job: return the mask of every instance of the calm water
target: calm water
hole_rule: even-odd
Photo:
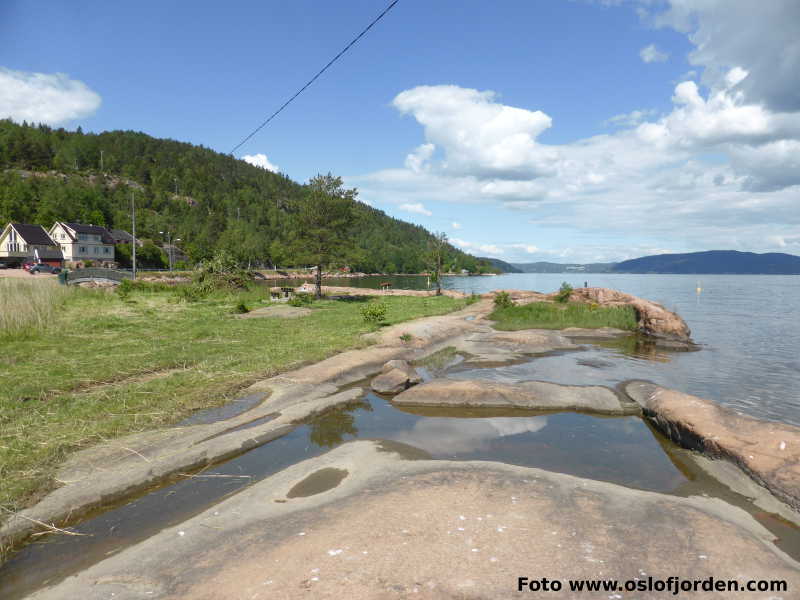
[[[496,289],[517,289],[549,292],[557,290],[563,280],[578,288],[587,281],[590,286],[612,288],[658,302],[681,315],[691,328],[693,339],[704,347],[700,352],[664,354],[663,361],[643,360],[634,356],[622,358],[624,362],[613,367],[615,379],[645,378],[666,386],[720,402],[751,416],[800,425],[800,276],[577,274],[509,274],[492,277],[452,277],[444,279],[444,287],[467,292],[483,293]],[[567,359],[552,362],[552,373],[539,362],[535,364],[536,374],[514,373],[521,379],[549,379],[571,384],[574,372]],[[427,285],[424,277],[397,278],[395,286],[422,289]],[[340,285],[376,287],[379,281],[373,278],[343,280]],[[598,384],[611,378],[595,370]],[[695,291],[699,282],[703,291],[699,294]],[[587,357],[576,357],[568,359],[573,362]]]

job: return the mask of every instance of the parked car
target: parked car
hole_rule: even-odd
[[[62,269],[59,267],[54,267],[50,265],[42,263],[43,264],[37,264],[32,266],[28,269],[29,273],[33,275],[39,273],[47,273],[56,274],[60,273]]]
[[[0,269],[8,269],[9,267],[9,265],[8,264],[4,262],[0,262]]]

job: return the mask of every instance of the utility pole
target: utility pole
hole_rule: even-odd
[[[131,204],[132,226],[132,259],[133,279],[136,280],[136,251],[137,243],[136,236],[135,209],[134,192],[135,191],[131,190]]]
[[[169,271],[172,272],[173,268],[173,241],[180,241],[180,238],[173,240],[171,236],[172,235],[170,231],[160,231],[159,233],[167,236],[168,247],[168,251]]]

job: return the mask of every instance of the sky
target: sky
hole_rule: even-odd
[[[234,154],[248,162],[303,182],[318,173],[333,172],[359,191],[359,199],[393,216],[447,234],[453,244],[473,254],[517,262],[610,262],[651,254],[719,249],[800,254],[800,3],[796,0],[426,0],[402,0],[326,73]],[[190,1],[1,0],[0,5],[0,116],[95,132],[122,129],[199,144],[227,154],[322,67],[389,4],[389,0]]]

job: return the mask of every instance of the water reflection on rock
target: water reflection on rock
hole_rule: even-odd
[[[500,417],[479,419],[439,418],[425,418],[416,422],[411,429],[394,433],[393,439],[421,448],[435,455],[447,455],[469,453],[487,449],[489,440],[525,433],[535,433],[547,426],[548,417],[544,416],[517,418]]]

